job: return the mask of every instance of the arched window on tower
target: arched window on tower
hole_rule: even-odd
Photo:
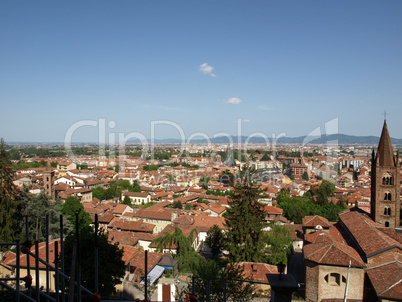
[[[385,227],[389,227],[389,222],[385,222]]]
[[[391,215],[391,208],[389,206],[385,206],[387,207],[384,207],[384,215],[389,216],[387,215]]]
[[[385,192],[384,195],[384,200],[387,201],[387,200],[390,201],[392,196],[391,197],[391,193],[387,192]]]

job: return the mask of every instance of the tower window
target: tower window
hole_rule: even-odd
[[[394,181],[392,174],[388,172],[387,172],[383,174],[382,179],[382,185],[393,185]]]
[[[385,192],[384,195],[384,200],[386,201],[388,201],[386,200],[391,201],[391,196],[392,198],[391,193],[387,192]]]
[[[387,206],[388,207],[384,207],[384,215],[388,215],[386,216],[391,215],[391,208]]]
[[[389,222],[385,222],[385,227],[389,227]]]

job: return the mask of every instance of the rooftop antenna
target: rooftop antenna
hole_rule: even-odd
[[[384,121],[386,121],[386,116],[388,115],[385,109],[383,115],[384,113]]]

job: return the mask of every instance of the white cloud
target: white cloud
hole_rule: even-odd
[[[265,106],[259,106],[258,108],[262,110],[266,110],[267,111],[272,110],[272,108]]]
[[[217,76],[213,73],[214,67],[208,65],[208,63],[203,63],[203,64],[199,66],[199,68],[200,72],[201,72],[206,75],[213,76],[211,77],[215,77]]]
[[[241,101],[241,99],[237,98],[232,98],[228,99],[225,103],[230,104],[239,104]]]

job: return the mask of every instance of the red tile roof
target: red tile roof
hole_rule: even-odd
[[[257,281],[268,282],[267,274],[279,274],[278,267],[274,265],[264,264],[266,263],[244,262],[235,263],[238,265],[244,268],[244,277],[248,278],[252,280]]]
[[[366,215],[355,211],[348,211],[339,214],[340,222],[348,231],[353,237],[355,241],[359,246],[363,253],[368,257],[372,256],[372,254],[394,246],[402,247],[400,243],[379,230],[377,227],[381,225],[376,223],[370,218]]]
[[[392,300],[402,300],[402,262],[392,262],[380,266],[369,269],[366,271],[369,278],[378,296],[384,299],[388,298]]]
[[[331,241],[310,244],[306,245],[303,250],[305,259],[321,264],[333,265],[342,266],[348,266],[350,259],[352,267],[364,267],[364,262],[356,251],[351,247],[343,243]]]
[[[302,223],[304,227],[308,227],[313,228],[317,226],[318,225],[322,226],[324,228],[328,228],[332,225],[326,218],[316,215],[314,216],[305,216],[303,219]]]

